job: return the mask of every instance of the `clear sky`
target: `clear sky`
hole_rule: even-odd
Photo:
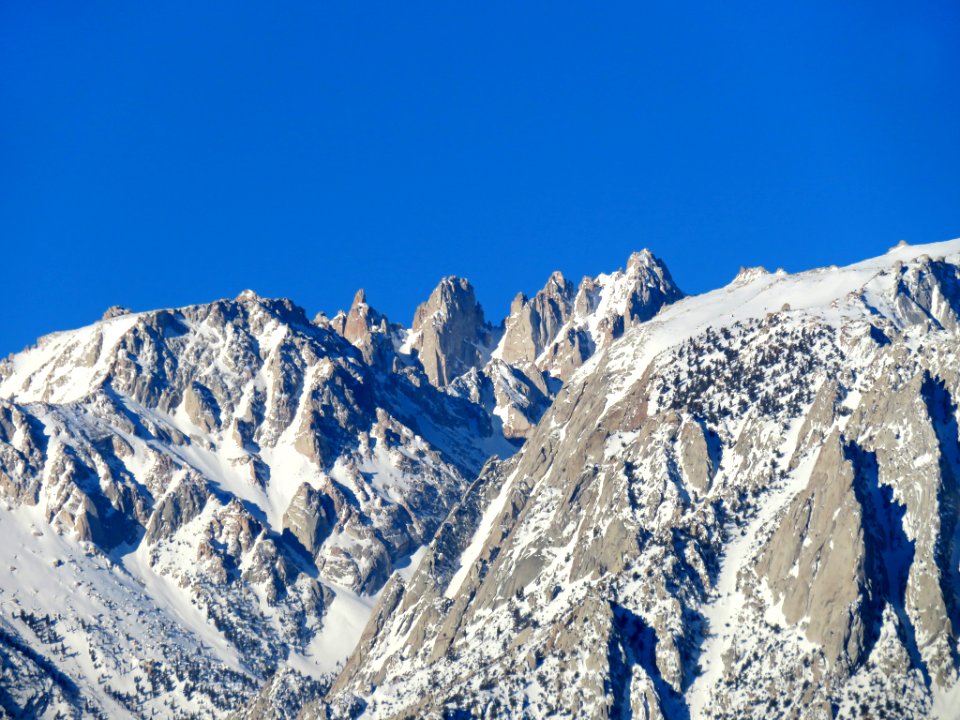
[[[575,278],[622,267],[631,251],[646,246],[665,259],[682,289],[697,293],[727,283],[742,263],[797,270],[880,254],[901,239],[916,243],[960,237],[960,5],[956,1],[567,3],[487,2],[48,2],[0,1],[0,357],[47,332],[87,324],[114,303],[140,310],[231,297],[248,287],[268,296],[289,296],[312,312],[346,306],[362,284],[372,305],[404,323],[442,275],[469,276],[489,314],[499,320],[516,291],[535,292],[555,268]]]

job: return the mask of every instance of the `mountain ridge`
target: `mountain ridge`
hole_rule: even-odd
[[[900,246],[862,263],[795,274],[747,272],[712,293],[684,297],[663,264],[649,250],[633,254],[624,269],[573,284],[555,272],[532,298],[518,295],[500,326],[487,322],[468,280],[445,278],[405,329],[375,310],[361,289],[346,312],[311,319],[294,303],[243,292],[234,299],[136,314],[112,307],[98,324],[50,335],[0,364],[0,559],[21,582],[0,586],[0,650],[6,663],[4,709],[41,708],[34,714],[206,716],[351,717],[443,716],[471,707],[485,717],[559,714],[602,717],[763,717],[766,687],[782,672],[779,712],[812,718],[844,716],[864,705],[878,716],[952,716],[950,700],[957,691],[959,447],[957,441],[958,358],[953,350],[960,321],[960,240],[924,246]],[[761,650],[780,660],[768,668],[750,658]],[[71,600],[77,587],[89,588],[90,602]]]
[[[950,698],[957,693],[954,627],[945,608],[956,602],[956,584],[942,585],[937,573],[955,574],[918,530],[917,517],[940,517],[955,524],[954,493],[937,509],[920,510],[910,478],[936,488],[943,476],[950,487],[957,468],[905,472],[892,435],[877,450],[882,477],[861,490],[856,480],[849,498],[871,537],[877,519],[870,493],[889,493],[891,486],[906,508],[907,533],[930,561],[911,565],[907,606],[893,594],[875,622],[886,660],[877,665],[834,645],[833,654],[822,656],[823,632],[796,627],[796,612],[752,617],[752,609],[792,566],[809,561],[790,557],[792,526],[780,519],[813,500],[802,499],[814,473],[847,473],[848,451],[829,454],[839,442],[819,427],[841,422],[849,443],[878,447],[868,433],[906,422],[927,444],[901,454],[929,469],[939,440],[956,455],[955,425],[932,434],[923,387],[953,387],[940,392],[954,418],[957,373],[954,337],[959,242],[900,249],[842,270],[828,268],[794,276],[763,274],[672,305],[577,371],[518,456],[488,473],[479,515],[454,510],[410,582],[410,594],[398,585],[384,596],[367,633],[335,685],[327,707],[335,714],[351,707],[367,718],[450,713],[454,707],[477,707],[481,716],[766,717],[771,711],[813,718],[859,713],[861,705],[880,717],[956,717]],[[858,354],[869,396],[920,403],[916,410],[857,402],[865,390],[841,388],[833,379]],[[775,672],[785,664],[797,681],[743,665],[731,651],[761,637]],[[942,624],[925,627],[922,657],[914,649],[895,659],[904,624],[940,616]],[[831,601],[809,612],[829,634],[847,626],[842,606]],[[847,551],[868,584],[880,572],[854,543]],[[919,380],[885,381],[881,368],[920,366]],[[913,358],[917,340],[930,334],[947,353]],[[753,560],[753,552],[786,557],[779,572]],[[839,577],[809,579],[816,592],[830,592]],[[579,677],[567,660],[583,662],[597,674]],[[828,498],[823,511],[827,522],[838,508]],[[787,352],[788,363],[768,354],[767,347]],[[816,542],[828,541],[840,528],[824,529]],[[820,682],[811,682],[808,672],[822,663]],[[783,387],[765,387],[759,369]],[[737,550],[730,527],[748,540]],[[931,688],[930,667],[939,667],[940,681]],[[646,591],[640,577],[663,578]],[[850,590],[857,604],[865,591],[855,583]],[[956,552],[953,531],[941,541]],[[766,683],[779,676],[777,698]],[[719,633],[713,624],[743,627]],[[819,377],[808,390],[803,376]],[[467,558],[462,566],[441,558]]]

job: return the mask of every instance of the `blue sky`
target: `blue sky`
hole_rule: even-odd
[[[369,301],[397,321],[409,322],[416,304],[447,273],[469,276],[489,314],[499,320],[516,291],[535,292],[555,268],[575,278],[621,267],[632,250],[647,246],[666,260],[681,288],[694,293],[725,284],[743,263],[797,270],[879,254],[902,238],[914,243],[960,237],[960,6],[956,2],[376,3],[45,2],[6,0],[0,4],[0,256],[3,268],[0,356],[20,348],[46,332],[87,324],[114,303],[140,310],[230,297],[249,286],[265,296],[289,296],[312,312],[348,305],[357,286],[366,286]]]

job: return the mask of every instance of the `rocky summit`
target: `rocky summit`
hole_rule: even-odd
[[[662,262],[646,249],[631,255],[624,269],[573,283],[557,272],[531,297],[519,293],[497,325],[485,315],[469,280],[445,277],[404,326],[376,310],[361,289],[346,312],[312,318],[292,301],[262,298],[251,291],[209,304],[139,313],[115,306],[87,328],[52,334],[0,363],[0,704],[3,716],[54,718],[717,718],[960,718],[960,241],[900,247],[862,263],[797,273],[744,269],[725,288],[685,297]]]

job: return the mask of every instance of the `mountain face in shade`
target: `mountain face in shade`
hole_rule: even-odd
[[[501,324],[490,324],[466,279],[445,277],[406,327],[375,310],[361,289],[346,312],[311,319],[294,303],[245,292],[233,300],[139,314],[115,307],[88,328],[49,335],[0,365],[0,708],[13,717],[534,718],[960,718],[960,441],[957,428],[960,385],[960,240],[928,246],[901,246],[862,264],[794,274],[749,268],[716,292],[684,298],[661,261],[645,250],[631,256],[625,269],[572,283],[556,272],[532,298],[519,294]]]

